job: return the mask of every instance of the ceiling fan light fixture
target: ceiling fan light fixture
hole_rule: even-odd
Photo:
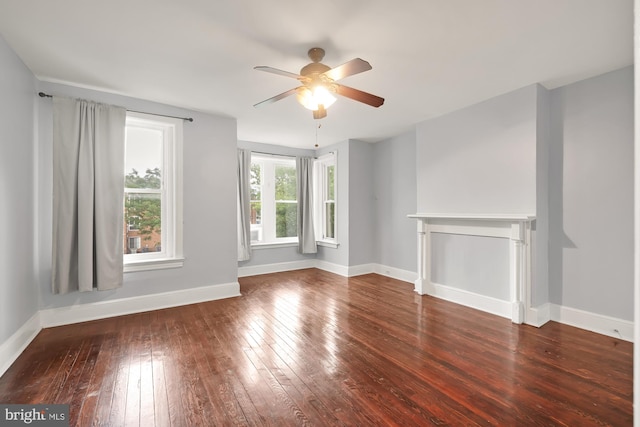
[[[319,108],[326,109],[330,107],[336,100],[336,99],[327,88],[321,85],[319,85],[312,88],[305,87],[298,89],[297,98],[298,102],[306,108],[313,111],[318,111]]]
[[[267,105],[295,94],[299,103],[313,112],[314,120],[326,117],[326,110],[336,101],[335,94],[375,107],[380,107],[384,102],[384,98],[356,89],[336,83],[338,80],[373,69],[369,63],[359,58],[355,58],[343,64],[333,68],[321,63],[325,53],[323,49],[315,47],[308,50],[308,55],[312,62],[304,66],[298,74],[266,66],[256,66],[254,69],[296,79],[302,85],[253,105],[257,107]]]
[[[322,104],[318,104],[318,109],[313,111],[313,118],[316,119],[321,119],[327,116],[326,110]]]

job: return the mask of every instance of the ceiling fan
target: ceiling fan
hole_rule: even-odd
[[[340,79],[373,69],[367,61],[356,58],[332,69],[321,62],[326,52],[321,48],[315,47],[308,50],[308,55],[312,62],[303,67],[298,74],[293,73],[266,66],[256,66],[254,69],[293,78],[299,80],[302,85],[265,100],[254,105],[254,108],[275,102],[291,95],[296,94],[299,102],[308,109],[312,110],[314,119],[320,119],[327,116],[326,110],[336,99],[332,94],[337,94],[374,107],[380,107],[384,102],[384,98],[356,89],[336,83]]]

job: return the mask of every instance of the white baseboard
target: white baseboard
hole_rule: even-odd
[[[240,267],[238,269],[238,277],[243,277],[262,274],[266,274],[287,271],[310,268],[316,268],[346,277],[352,277],[367,274],[374,273],[411,283],[415,281],[418,273],[410,271],[375,263],[346,266],[316,259],[308,260]]]
[[[631,342],[633,342],[634,332],[634,322],[589,312],[569,307],[549,303],[550,307],[551,320],[608,336]]]
[[[240,296],[239,282],[207,286],[120,299],[56,308],[44,309],[40,311],[40,319],[42,327],[51,327],[88,321],[179,306],[202,302]]]
[[[435,293],[429,295],[442,299],[469,307],[510,319],[512,318],[512,306],[511,302],[498,299],[474,293],[464,290],[436,283],[432,283]]]
[[[3,375],[42,329],[40,318],[40,313],[37,312],[26,322],[10,337],[6,341],[0,345],[0,376]]]
[[[362,265],[349,266],[347,272],[348,272],[347,277],[353,277],[361,275],[373,273],[374,272],[375,264],[360,264]]]
[[[315,268],[343,276],[344,277],[349,277],[349,268],[350,267],[332,263],[322,260],[316,260]]]
[[[380,264],[374,264],[374,273],[395,279],[413,284],[417,278],[417,273],[410,271],[384,265]]]
[[[313,259],[305,260],[278,263],[249,266],[243,266],[238,268],[238,277],[243,277],[264,274],[274,273],[287,271],[291,271],[309,268],[314,268],[317,264],[317,260]]]
[[[525,316],[525,323],[539,328],[551,320],[551,303],[545,303],[537,307],[533,307],[528,309]]]

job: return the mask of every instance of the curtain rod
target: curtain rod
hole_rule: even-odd
[[[297,157],[295,155],[279,154],[265,152],[255,151],[249,149],[249,150],[251,153],[252,154],[256,154],[269,156],[284,157],[288,157],[293,158]]]
[[[132,110],[127,109],[127,111],[132,112],[146,114],[154,115],[156,116],[172,118],[185,120],[193,123],[194,119],[190,117],[183,117],[168,115],[153,113],[144,112],[140,111]],[[52,98],[53,96],[49,94],[47,94],[43,92],[39,92],[38,94],[41,98],[42,97]]]
[[[256,154],[269,156],[282,157],[287,157],[294,158],[299,157],[295,155],[279,154],[271,153],[258,151],[254,151],[249,149],[249,150],[252,154]],[[335,152],[331,150],[330,154],[335,154]],[[316,159],[319,158],[314,156],[313,159]]]

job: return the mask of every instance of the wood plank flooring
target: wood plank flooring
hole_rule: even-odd
[[[606,425],[619,426],[632,425],[632,344],[552,322],[538,329],[427,296],[415,295],[411,284],[372,274],[348,279],[315,269],[241,278],[241,297],[43,330],[0,380],[0,403],[70,403],[71,425],[148,426],[244,426],[351,425],[364,426],[485,425],[508,426],[551,425],[573,426]]]

